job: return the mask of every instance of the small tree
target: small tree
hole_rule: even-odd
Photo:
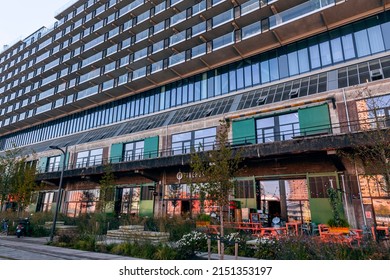
[[[26,206],[30,203],[33,192],[36,187],[35,177],[36,179],[36,167],[30,162],[26,162],[25,157],[18,162],[16,164],[14,180],[15,190],[15,199],[18,205],[18,211],[20,212],[24,210]]]
[[[347,221],[342,218],[341,217],[340,208],[341,200],[340,198],[337,190],[331,187],[330,186],[327,190],[328,197],[332,208],[333,217],[332,219],[328,221],[328,225],[332,227],[347,227],[349,226]]]
[[[104,173],[99,183],[100,183],[100,191],[98,204],[98,208],[101,213],[106,213],[107,209],[107,207],[111,205],[113,203],[113,199],[112,198],[115,187],[114,185],[115,181],[115,177],[113,173],[111,164],[106,164],[104,167]]]
[[[239,165],[242,160],[239,151],[232,149],[228,140],[229,123],[224,120],[220,122],[220,128],[217,134],[217,144],[215,149],[211,151],[193,151],[191,158],[191,168],[193,172],[202,178],[202,182],[197,182],[193,183],[199,191],[207,194],[207,198],[215,203],[219,207],[221,235],[222,240],[224,236],[224,221],[223,212],[224,208],[229,207],[229,195],[232,193],[235,186],[235,181],[233,180],[240,168]],[[221,244],[221,259],[224,259],[224,246],[222,241]]]
[[[356,98],[361,98],[356,103],[358,111],[357,127],[360,132],[363,143],[357,142],[353,145],[351,150],[342,152],[342,155],[361,168],[362,172],[358,179],[365,180],[367,184],[369,195],[372,196],[371,191],[371,186],[377,187],[379,196],[390,198],[390,120],[386,118],[385,110],[390,106],[390,98],[387,96],[376,96],[372,94],[371,90],[366,87],[361,90],[356,92]],[[374,205],[372,206],[375,233],[376,231],[376,219]]]
[[[6,154],[0,157],[0,198],[1,202],[0,209],[3,210],[4,202],[12,198],[17,204],[18,212],[23,211],[26,206],[30,201],[32,193],[35,187],[35,180],[36,170],[34,165],[27,161],[27,156],[22,156],[22,149],[15,148],[4,153]]]
[[[355,162],[359,162],[365,170],[365,175],[367,179],[375,181],[378,186],[389,196],[390,196],[390,120],[386,119],[384,109],[385,108],[390,106],[390,98],[373,96],[371,92],[368,88],[365,88],[357,94],[366,98],[357,102],[359,107],[363,109],[359,114],[359,122],[361,131],[364,133],[363,137],[368,144],[366,145],[356,145],[349,157]]]

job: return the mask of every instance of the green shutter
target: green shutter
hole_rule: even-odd
[[[254,144],[256,143],[256,139],[255,120],[252,118],[248,119],[241,120],[235,121],[233,121],[232,125],[233,139],[233,143],[234,145],[247,144]]]
[[[299,109],[298,113],[301,135],[305,136],[307,135],[311,135],[325,133],[331,133],[331,125],[328,106],[327,104],[322,104],[322,105],[311,107]]]
[[[110,156],[110,162],[113,163],[117,163],[122,161],[123,153],[123,143],[115,143],[111,145]]]
[[[47,171],[46,170],[48,159],[47,157],[44,157],[39,159],[38,170],[39,173],[43,173]]]
[[[153,137],[147,138],[144,141],[144,158],[146,159],[150,158],[154,158],[158,157],[159,139],[158,135]]]
[[[69,162],[70,155],[69,151],[66,155],[65,170],[67,169]],[[64,157],[64,154],[61,154],[60,161],[60,170],[62,169]]]

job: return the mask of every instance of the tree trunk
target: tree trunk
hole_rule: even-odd
[[[221,251],[220,258],[222,260],[224,260],[224,244],[223,240],[224,234],[224,223],[223,210],[223,206],[220,206],[220,240],[221,238],[220,247],[220,253]]]

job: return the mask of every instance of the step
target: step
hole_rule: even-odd
[[[53,224],[53,222],[51,221],[46,221],[44,225],[46,228],[51,228]],[[56,223],[56,227],[60,226],[64,226],[64,223],[66,222],[62,221],[57,221]]]
[[[124,226],[120,226],[119,228],[120,230],[133,231],[144,231],[144,226],[142,225],[128,225]]]
[[[112,236],[131,237],[129,238],[136,237],[153,238],[157,237],[158,238],[164,237],[169,238],[169,233],[163,232],[125,232],[118,230],[111,230],[107,231],[107,236]]]

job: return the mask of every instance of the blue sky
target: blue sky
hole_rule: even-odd
[[[0,0],[0,51],[3,51],[3,45],[14,43],[16,40],[25,38],[43,26],[50,27],[55,23],[55,13],[76,1],[68,0]]]

